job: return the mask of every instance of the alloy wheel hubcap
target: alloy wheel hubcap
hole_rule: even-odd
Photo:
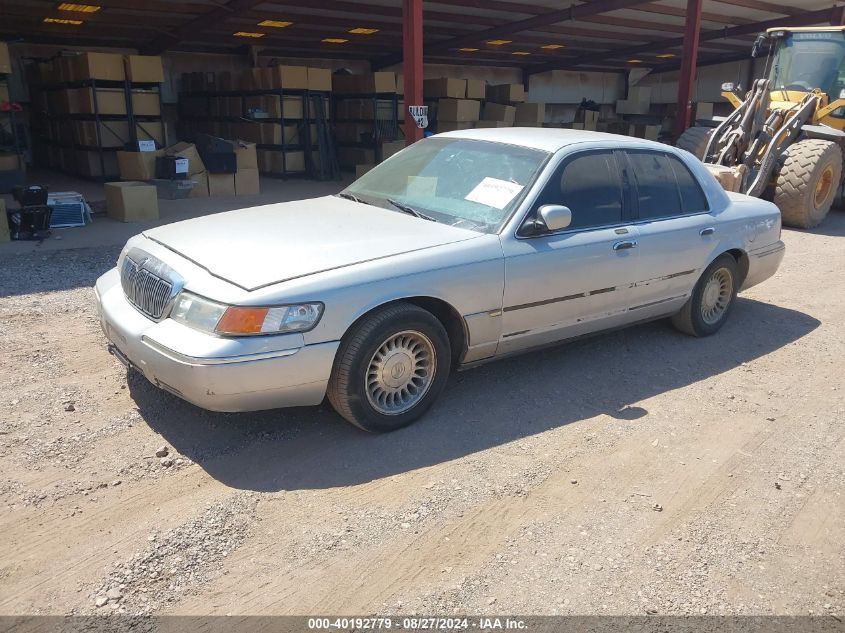
[[[435,348],[429,338],[417,331],[404,331],[393,335],[381,344],[374,354],[369,364],[366,377],[366,392],[369,403],[378,412],[385,415],[398,415],[409,411],[424,397],[433,382],[436,366]]]
[[[732,276],[729,270],[725,268],[720,268],[713,273],[706,283],[702,296],[702,301],[701,314],[702,318],[708,325],[712,325],[718,322],[722,317],[726,311],[731,301],[733,289]]]

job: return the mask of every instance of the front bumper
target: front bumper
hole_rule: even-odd
[[[306,345],[301,334],[243,338],[224,338],[203,333],[168,319],[157,323],[144,316],[129,303],[123,293],[116,268],[98,278],[95,289],[101,325],[115,355],[123,362],[136,368],[152,383],[196,405],[209,410],[236,412],[321,404],[324,397],[339,341]]]

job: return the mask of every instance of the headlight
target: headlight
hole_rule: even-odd
[[[235,336],[273,334],[308,331],[316,326],[323,313],[323,304],[319,303],[258,307],[229,306],[209,300],[189,292],[182,292],[177,299],[170,317],[177,321],[198,329],[218,334]]]

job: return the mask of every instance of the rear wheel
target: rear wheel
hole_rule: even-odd
[[[677,147],[685,150],[691,153],[703,161],[705,149],[714,130],[715,129],[699,126],[689,128],[681,134],[676,143]]]
[[[699,337],[708,336],[718,331],[727,319],[735,300],[738,288],[737,263],[730,254],[722,254],[705,269],[688,300],[677,314],[672,317],[672,323],[679,330],[689,335]]]
[[[327,392],[329,400],[337,412],[348,421],[364,430],[372,432],[385,432],[398,429],[411,423],[424,414],[441,393],[447,382],[451,360],[451,348],[447,332],[438,319],[428,311],[408,303],[399,303],[380,310],[364,318],[344,339],[339,349]]]
[[[805,139],[794,144],[787,150],[785,160],[777,177],[773,201],[779,208],[782,214],[783,224],[803,228],[811,228],[820,224],[829,212],[837,193],[842,173],[842,153],[838,145],[830,141],[815,139]]]

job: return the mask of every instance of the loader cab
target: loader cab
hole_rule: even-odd
[[[756,42],[752,51],[753,56],[770,55],[769,66],[770,90],[806,93],[817,89],[826,94],[830,103],[845,93],[845,31],[839,29],[795,30],[772,30],[760,36]],[[788,98],[783,101],[794,101]]]

